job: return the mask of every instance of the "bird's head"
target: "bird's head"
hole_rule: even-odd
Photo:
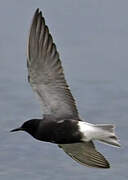
[[[34,136],[39,124],[40,120],[38,119],[33,119],[29,120],[25,122],[18,128],[11,130],[10,132],[22,131],[26,131],[27,132],[33,136]]]

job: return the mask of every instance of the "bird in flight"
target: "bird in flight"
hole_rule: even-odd
[[[42,12],[37,9],[34,15],[30,29],[28,42],[27,53],[28,80],[33,90],[36,94],[40,102],[43,116],[42,119],[32,119],[25,122],[19,128],[11,130],[11,132],[18,131],[25,131],[31,135],[38,140],[57,144],[61,148],[73,159],[79,163],[86,166],[98,168],[110,168],[109,162],[105,159],[103,155],[96,150],[93,140],[98,140],[102,142],[107,143],[114,146],[120,146],[114,131],[114,126],[109,124],[93,124],[85,122],[79,115],[75,102],[65,78],[58,51],[50,33],[48,27],[45,23],[44,17],[42,16]]]

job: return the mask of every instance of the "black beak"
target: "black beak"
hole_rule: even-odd
[[[19,128],[17,128],[10,131],[11,132],[20,131],[24,129],[21,127]]]

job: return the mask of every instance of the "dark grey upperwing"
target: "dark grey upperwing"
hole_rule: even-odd
[[[44,114],[53,116],[59,119],[59,118],[64,117],[73,117],[77,119],[78,117],[78,112],[76,106],[75,101],[70,91],[65,79],[63,69],[60,60],[59,55],[57,51],[56,46],[53,42],[52,36],[49,32],[48,28],[45,24],[45,20],[42,16],[42,12],[41,11],[40,13],[38,8],[35,13],[33,18],[29,36],[28,45],[27,59],[28,75],[28,79],[32,87],[32,88],[37,94],[41,103],[41,109]]]
[[[61,147],[65,152],[66,153],[73,159],[79,163],[85,166],[93,167],[98,168],[109,168],[110,166],[108,162],[101,153],[100,153],[96,150],[94,145],[92,141],[88,142],[81,143],[67,144],[62,144],[58,146]]]

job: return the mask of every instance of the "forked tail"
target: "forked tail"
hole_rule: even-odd
[[[99,134],[97,138],[97,140],[99,140],[105,143],[106,143],[116,146],[120,147],[120,144],[119,144],[117,136],[116,137],[115,133],[114,129],[115,131],[115,126],[113,125],[101,124],[95,125],[96,129],[97,127],[97,132],[100,132],[97,134]]]

